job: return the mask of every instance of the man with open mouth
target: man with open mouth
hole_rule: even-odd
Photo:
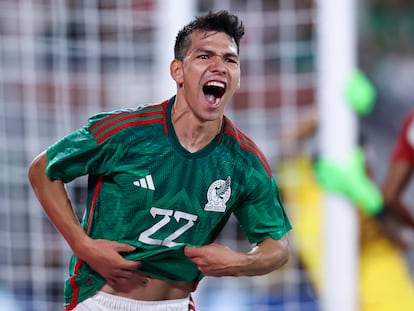
[[[211,12],[196,18],[178,33],[174,49],[175,54],[170,66],[170,73],[177,86],[176,95],[161,103],[93,115],[84,127],[67,135],[36,157],[29,169],[30,182],[44,210],[71,247],[73,252],[65,285],[64,310],[86,310],[173,311],[196,310],[190,295],[204,276],[252,276],[266,274],[282,266],[288,260],[289,244],[287,235],[291,227],[282,205],[278,188],[268,161],[256,144],[224,115],[225,108],[240,85],[239,43],[244,33],[244,28],[238,17],[226,11]],[[253,248],[248,252],[240,252],[216,243],[216,239],[233,213]],[[74,213],[64,184],[83,175],[88,175],[88,195],[85,214],[80,224]]]

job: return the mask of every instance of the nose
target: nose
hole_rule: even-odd
[[[212,61],[210,66],[210,70],[213,72],[221,73],[222,74],[226,74],[227,70],[227,67],[225,61],[219,56],[217,56],[212,58]]]

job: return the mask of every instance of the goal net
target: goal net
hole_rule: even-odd
[[[67,276],[67,267],[70,251],[66,243],[57,232],[43,211],[28,185],[27,168],[32,159],[49,145],[69,132],[85,124],[87,117],[98,112],[162,101],[163,87],[157,78],[161,75],[158,56],[161,47],[172,50],[172,46],[160,43],[160,16],[167,13],[161,9],[163,1],[147,0],[64,1],[4,0],[0,2],[0,256],[0,300],[14,297],[21,311],[61,310],[63,283]],[[240,16],[246,26],[246,34],[241,44],[241,88],[228,108],[227,115],[257,142],[276,168],[280,149],[277,139],[277,132],[280,127],[296,123],[300,109],[314,105],[314,3],[310,0],[195,0],[184,3],[191,3],[191,17],[208,10],[228,9]],[[281,270],[263,277],[205,279],[194,297],[199,310],[251,310],[275,311],[316,310],[315,297],[294,252],[288,265]],[[237,223],[233,219],[219,239],[233,249],[246,250],[250,247],[241,236]],[[86,180],[81,178],[67,185],[76,212],[81,216],[85,199]]]

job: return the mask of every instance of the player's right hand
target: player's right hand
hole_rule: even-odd
[[[108,240],[100,239],[95,240],[90,238],[84,241],[83,248],[79,248],[75,254],[78,258],[84,261],[94,270],[104,277],[110,286],[116,286],[116,284],[121,283],[133,277],[135,273],[141,264],[141,262],[128,260],[121,256],[120,253],[126,253],[134,251],[136,248],[130,245]]]

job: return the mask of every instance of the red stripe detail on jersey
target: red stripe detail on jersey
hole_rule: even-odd
[[[90,127],[91,131],[96,130],[94,129],[100,126],[106,122],[107,122],[112,119],[119,117],[120,115],[124,115],[131,114],[131,111],[123,111],[125,112],[121,112],[111,115],[110,115],[104,118],[93,125]]]
[[[98,178],[95,188],[94,193],[91,204],[91,208],[89,213],[87,223],[85,229],[86,233],[90,233],[89,232],[90,225],[92,221],[92,217],[95,209],[98,196],[102,185],[103,179],[103,175],[99,175]]]
[[[169,136],[169,134],[167,122],[167,112],[166,114],[168,103],[169,101],[167,100],[165,101],[164,101],[162,105],[163,105],[163,109],[164,121],[163,120],[164,126],[164,130],[167,137]],[[171,121],[172,123],[172,120]]]
[[[238,129],[228,120],[226,120],[226,123],[232,128],[230,129],[229,127],[225,127],[224,131],[229,134],[236,139],[239,143],[241,147],[251,152],[257,156],[265,169],[269,177],[273,176],[272,175],[272,169],[270,164],[267,159],[262,152],[257,146],[248,136]]]
[[[160,122],[164,119],[161,117],[153,119],[149,120],[147,120],[135,121],[122,124],[116,127],[109,131],[104,135],[103,135],[95,140],[98,144],[100,143],[115,133],[120,131],[126,128],[134,126],[149,124],[152,124],[158,122]]]
[[[195,292],[199,284],[199,281],[195,281],[193,284],[192,290],[190,291]]]
[[[71,301],[69,305],[64,308],[65,311],[73,310],[76,306],[78,302],[79,288],[75,281],[77,275],[80,267],[83,262],[82,260],[79,260],[76,262],[74,275],[71,276],[70,281],[70,285],[73,289],[73,296]]]
[[[117,123],[119,123],[126,120],[132,119],[149,117],[155,115],[159,114],[159,111],[149,111],[151,112],[141,113],[128,113],[128,115],[124,117],[118,118],[114,120],[111,121],[109,120],[118,117],[124,113],[117,114],[112,116],[110,116],[99,122],[97,123],[102,123],[102,121],[108,122],[106,124],[102,126],[93,133],[94,137],[98,137],[97,136],[108,128]],[[93,131],[99,126],[96,124],[91,127],[91,131]]]
[[[81,260],[77,260],[75,267],[74,272],[70,279],[70,285],[73,289],[73,296],[71,301],[69,305],[65,307],[64,306],[64,311],[68,311],[73,310],[76,306],[78,302],[79,288],[75,281],[77,275],[78,275],[81,264],[82,265],[83,261]],[[85,228],[85,232],[88,233],[89,231],[90,225],[92,221],[92,215],[93,215],[99,193],[102,185],[103,175],[99,175],[95,188],[90,211],[88,217],[87,223]]]
[[[159,104],[157,105],[150,105],[141,109],[139,109],[135,111],[124,111],[110,115],[104,118],[98,122],[91,126],[91,131],[100,126],[104,123],[107,122],[112,119],[119,117],[120,115],[131,114],[134,116],[138,115],[144,112],[144,114],[147,109],[151,109],[152,110],[158,106],[159,106]]]

